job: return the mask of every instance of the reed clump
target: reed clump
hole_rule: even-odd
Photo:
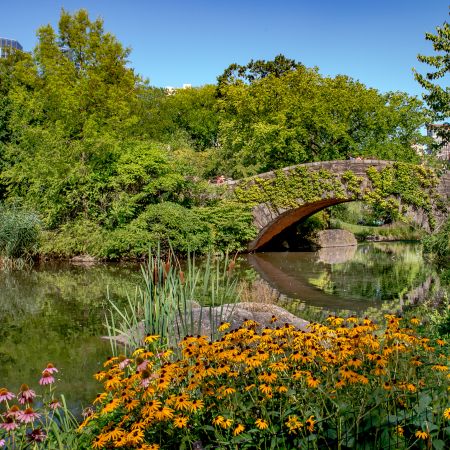
[[[39,218],[35,213],[22,208],[5,206],[0,204],[0,258],[7,260],[21,259],[24,260],[30,259],[36,252],[38,247],[41,228],[41,224]]]
[[[141,267],[143,284],[137,287],[134,295],[129,295],[127,303],[124,308],[109,298],[109,309],[106,320],[106,324],[114,355],[118,352],[115,337],[120,335],[126,344],[133,347],[141,345],[143,337],[148,334],[158,335],[165,344],[171,343],[176,345],[177,340],[187,335],[200,334],[203,317],[212,325],[210,339],[214,337],[220,322],[227,320],[234,310],[223,305],[234,303],[239,296],[238,278],[235,274],[235,261],[226,255],[220,258],[210,254],[199,264],[194,255],[188,255],[184,261],[180,261],[171,250],[163,255],[159,246],[155,251],[151,251],[145,263]]]

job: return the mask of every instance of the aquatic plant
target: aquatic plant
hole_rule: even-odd
[[[36,251],[39,239],[40,227],[40,222],[36,214],[27,210],[15,207],[7,207],[0,204],[0,257],[7,258],[26,258],[31,256]]]
[[[102,370],[95,375],[104,388],[94,401],[95,407],[80,426],[81,442],[95,449],[120,448],[128,449],[219,448],[223,449],[374,448],[446,448],[450,445],[449,360],[449,345],[442,339],[432,340],[419,334],[420,319],[413,317],[409,320],[387,314],[385,325],[380,327],[369,319],[329,317],[326,324],[311,323],[308,331],[300,331],[287,323],[273,328],[262,328],[252,320],[245,321],[240,328],[230,331],[228,322],[220,326],[221,337],[211,342],[204,336],[187,336],[178,344],[182,355],[175,358],[172,350],[155,346],[161,336],[148,334],[143,345],[128,356],[121,355],[107,359]],[[273,317],[274,327],[278,318]]]
[[[124,337],[127,344],[133,347],[141,345],[144,334],[158,334],[162,342],[176,344],[177,340],[189,334],[200,334],[202,318],[207,315],[211,325],[212,339],[218,325],[223,320],[227,320],[231,312],[227,309],[226,318],[223,304],[234,303],[238,295],[238,280],[233,271],[235,262],[226,255],[222,258],[216,257],[210,253],[202,263],[198,263],[191,253],[182,264],[171,249],[164,257],[159,246],[155,252],[150,252],[146,263],[141,266],[143,286],[137,288],[134,296],[129,295],[126,307],[121,307],[110,298],[106,324],[114,354],[118,352],[114,337],[120,335]],[[201,306],[198,317],[194,315],[193,308]]]

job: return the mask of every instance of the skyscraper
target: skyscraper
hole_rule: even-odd
[[[18,41],[4,38],[0,38],[0,57],[4,57],[12,51],[17,50],[23,50],[23,48],[19,42]]]

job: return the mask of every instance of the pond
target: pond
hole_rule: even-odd
[[[58,392],[64,393],[72,410],[77,414],[94,399],[99,387],[92,375],[102,368],[102,363],[110,353],[110,345],[99,337],[105,333],[103,326],[107,300],[107,289],[114,302],[125,302],[127,294],[133,296],[141,279],[139,265],[110,264],[83,266],[66,263],[44,263],[24,271],[0,272],[0,385],[17,391],[21,383],[26,382],[36,388],[42,370],[49,361],[60,369]],[[346,310],[362,313],[377,313],[394,309],[423,292],[423,286],[434,276],[433,269],[423,261],[420,245],[403,243],[376,243],[310,252],[261,253],[242,257],[237,261],[238,272],[246,281],[261,278],[278,293],[277,300],[284,306],[300,315],[309,308],[336,312]]]

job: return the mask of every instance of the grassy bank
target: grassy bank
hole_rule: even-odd
[[[348,223],[338,219],[331,219],[330,224],[331,228],[336,228],[345,230],[353,233],[358,241],[370,240],[372,237],[378,240],[394,241],[394,240],[417,241],[422,240],[427,233],[423,230],[417,228],[405,223],[397,222],[389,225],[377,226],[371,226]]]

